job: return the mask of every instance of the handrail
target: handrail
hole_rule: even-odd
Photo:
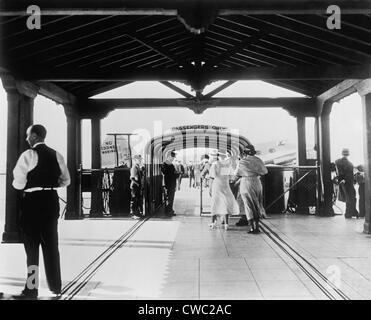
[[[100,172],[105,171],[111,172],[120,171],[130,170],[130,168],[102,168],[100,169],[79,169],[77,170],[82,172],[83,173]]]
[[[291,169],[317,169],[321,166],[289,166],[277,165],[267,164],[266,167],[269,168],[274,168]]]

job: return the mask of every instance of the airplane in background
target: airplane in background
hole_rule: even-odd
[[[286,142],[284,139],[279,141],[273,141],[258,143],[255,146],[256,151],[258,156],[263,160],[265,164],[274,165],[295,165],[297,158],[297,148],[296,144],[290,142]],[[307,159],[315,159],[316,156],[314,148],[307,147]]]

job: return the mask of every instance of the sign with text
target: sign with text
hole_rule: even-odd
[[[116,154],[116,149],[115,140],[114,136],[107,136],[103,142],[101,147],[102,165],[103,168],[108,167],[116,167],[117,155],[118,157],[118,165],[125,163],[129,166],[129,158],[130,156],[127,137],[123,136],[116,136],[117,152],[119,154]]]

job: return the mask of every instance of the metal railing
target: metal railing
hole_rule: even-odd
[[[124,200],[128,200],[127,206],[130,202],[129,186],[130,182],[130,179],[125,180],[125,176],[116,175],[117,179],[123,181],[117,181],[115,184],[115,174],[120,173],[118,172],[126,173],[126,176],[129,176],[130,168],[122,168],[87,169],[80,168],[78,172],[79,178],[79,193],[81,210],[83,213],[83,209],[88,210],[92,209],[91,202],[92,204],[92,198],[91,201],[90,206],[85,206],[83,194],[85,192],[95,192],[99,195],[101,195],[101,201],[98,201],[99,205],[97,209],[101,211],[102,215],[110,215],[118,213],[113,210],[114,200],[120,199],[115,192],[120,192],[118,186],[121,185],[123,191],[122,197]],[[123,212],[120,214],[128,214],[128,212]],[[118,210],[121,208],[115,208]],[[114,189],[118,188],[118,190]]]

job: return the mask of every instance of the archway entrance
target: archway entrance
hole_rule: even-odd
[[[205,125],[191,125],[172,128],[171,132],[153,138],[147,144],[145,148],[145,153],[146,175],[147,180],[145,194],[145,214],[148,215],[154,214],[160,210],[164,202],[162,176],[160,165],[166,158],[171,151],[176,151],[193,148],[217,149],[224,152],[228,152],[233,156],[238,156],[240,153],[250,142],[247,138],[239,134],[238,130],[229,130],[224,127]]]

